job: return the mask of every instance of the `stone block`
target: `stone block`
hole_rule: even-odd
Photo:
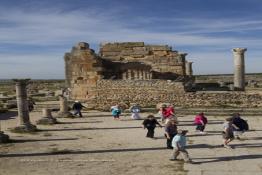
[[[147,45],[148,50],[153,51],[170,51],[173,49],[167,45]]]

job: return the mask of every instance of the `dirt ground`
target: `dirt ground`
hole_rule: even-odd
[[[234,149],[227,149],[220,146],[221,142],[221,133],[224,117],[207,116],[210,121],[206,129],[207,135],[200,135],[196,133],[192,124],[193,116],[178,117],[180,122],[178,128],[190,130],[187,137],[188,145],[188,151],[195,164],[187,164],[182,161],[173,162],[169,160],[173,151],[165,148],[165,141],[163,128],[157,128],[155,133],[156,139],[145,138],[146,132],[142,127],[142,120],[131,120],[129,114],[122,115],[120,121],[113,120],[109,112],[89,111],[85,113],[83,118],[57,118],[62,123],[49,126],[41,125],[36,126],[41,130],[33,134],[19,134],[9,133],[8,128],[14,127],[18,123],[17,114],[14,110],[4,114],[0,114],[1,122],[1,129],[12,138],[12,143],[4,144],[0,145],[0,175],[43,175],[52,174],[75,175],[142,175],[150,174],[152,175],[169,174],[183,175],[186,174],[198,175],[215,174],[251,174],[253,175],[262,174],[262,118],[256,117],[245,117],[249,122],[251,131],[245,133],[241,140],[237,140],[232,142]],[[41,117],[41,112],[31,112],[30,116],[32,123]],[[149,114],[143,113],[142,116],[145,117]],[[53,117],[57,114],[53,112]]]

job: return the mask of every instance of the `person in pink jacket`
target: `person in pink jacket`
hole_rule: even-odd
[[[194,123],[196,126],[196,131],[200,131],[201,135],[202,134],[206,133],[204,131],[206,125],[208,121],[206,117],[205,117],[203,112],[199,113],[199,114],[195,116]]]

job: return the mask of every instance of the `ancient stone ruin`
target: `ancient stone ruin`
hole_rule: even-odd
[[[71,52],[65,54],[64,58],[65,62],[66,83],[70,91],[70,100],[79,100],[87,102],[89,107],[100,108],[106,108],[117,103],[122,103],[128,105],[131,103],[139,103],[142,107],[149,106],[154,106],[161,102],[165,102],[172,103],[177,106],[222,106],[235,104],[241,107],[257,107],[262,106],[262,98],[260,94],[247,94],[241,91],[245,91],[244,66],[244,55],[245,49],[239,48],[233,49],[235,63],[234,80],[234,90],[238,91],[226,91],[222,93],[212,92],[192,92],[192,87],[195,78],[193,74],[192,66],[192,62],[186,60],[186,53],[181,53],[172,49],[167,45],[148,45],[143,42],[106,43],[101,45],[98,53],[89,48],[89,43],[81,42],[72,48]]]
[[[186,53],[182,53],[172,50],[172,48],[167,45],[147,45],[142,42],[107,43],[101,45],[99,53],[97,54],[90,48],[88,43],[81,42],[72,48],[71,52],[64,54],[67,86],[71,88],[71,99],[89,100],[99,98],[103,86],[118,86],[116,87],[125,86],[135,87],[137,88],[146,86],[154,89],[156,85],[160,83],[162,87],[169,86],[173,87],[169,90],[179,89],[179,91],[184,91],[184,82],[193,79],[192,73],[192,66],[187,66],[187,67],[191,69],[186,71]],[[165,80],[171,80],[175,82],[172,85]],[[155,91],[162,91],[158,87]],[[185,73],[189,71],[189,75]]]

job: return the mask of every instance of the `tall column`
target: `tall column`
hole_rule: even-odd
[[[15,81],[16,85],[16,90],[17,106],[18,110],[19,126],[15,127],[12,131],[17,132],[32,132],[37,130],[35,125],[32,125],[30,122],[28,104],[27,95],[27,91],[26,87],[29,83],[29,80],[31,79],[16,79],[12,80]]]
[[[62,96],[59,96],[60,105],[60,109],[58,113],[58,117],[73,117],[73,115],[69,112],[68,107],[68,103],[66,98]]]
[[[245,89],[245,67],[244,54],[247,49],[245,48],[235,48],[233,49],[232,49],[234,57],[234,89],[237,90],[244,91]]]
[[[192,64],[194,62],[189,62],[187,61],[185,65],[186,73],[186,75],[191,76],[193,75]]]

